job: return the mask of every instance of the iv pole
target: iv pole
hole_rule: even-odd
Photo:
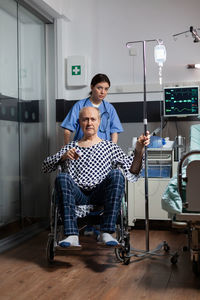
[[[130,249],[136,252],[140,252],[143,254],[130,254],[130,256],[143,257],[150,255],[160,255],[155,253],[163,248],[164,248],[165,252],[169,250],[169,247],[165,240],[154,249],[150,251],[149,248],[149,206],[148,185],[148,159],[147,146],[145,146],[145,224],[146,244],[146,251],[134,249]],[[158,44],[158,39],[155,39],[151,40],[147,40],[139,41],[127,42],[126,44],[127,48],[131,48],[133,44],[138,43],[142,43],[143,51],[143,96],[144,94],[143,100],[144,98],[143,107],[143,116],[144,130],[144,134],[146,134],[147,128],[147,113],[146,92],[146,43],[151,42],[157,42]]]
[[[148,157],[147,146],[145,146],[145,219],[146,237],[146,251],[149,251],[149,208],[148,189]],[[144,87],[143,86],[144,94],[143,113],[144,130],[144,134],[146,134],[147,128],[147,113],[146,94],[146,41],[143,41],[143,73],[144,79],[143,77]]]

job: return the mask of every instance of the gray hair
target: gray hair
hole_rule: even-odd
[[[86,106],[88,107],[83,107],[79,112],[79,118],[80,120],[81,116],[85,109],[86,109],[91,106]],[[98,113],[98,118],[101,119],[101,113],[99,109],[100,108],[94,107],[91,108],[95,109]]]

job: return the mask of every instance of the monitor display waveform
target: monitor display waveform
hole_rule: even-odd
[[[173,117],[190,116],[197,116],[199,113],[199,87],[197,86],[193,86],[189,87],[174,87],[164,88],[164,116],[168,117],[173,116]]]

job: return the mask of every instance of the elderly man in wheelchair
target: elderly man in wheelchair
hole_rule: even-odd
[[[115,231],[116,222],[120,207],[125,185],[124,182],[124,174],[129,181],[137,181],[143,164],[144,154],[144,147],[149,144],[149,132],[139,137],[137,141],[134,153],[128,157],[119,146],[112,142],[107,140],[101,140],[98,136],[98,130],[100,123],[100,113],[98,108],[90,107],[85,107],[80,111],[79,118],[79,122],[84,134],[83,138],[79,141],[73,141],[66,145],[58,152],[54,155],[47,157],[43,163],[43,172],[50,172],[56,170],[59,165],[61,166],[61,172],[56,176],[55,186],[56,196],[59,200],[62,206],[63,211],[64,233],[64,239],[59,242],[59,246],[63,248],[80,247],[79,240],[79,234],[75,209],[76,205],[87,205],[100,204],[104,206],[104,211],[100,226],[100,237],[99,242],[104,245],[117,247],[119,243],[112,235]]]

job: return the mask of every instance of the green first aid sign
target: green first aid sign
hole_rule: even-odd
[[[75,75],[81,75],[81,65],[74,65],[76,66],[72,66],[72,76]]]

